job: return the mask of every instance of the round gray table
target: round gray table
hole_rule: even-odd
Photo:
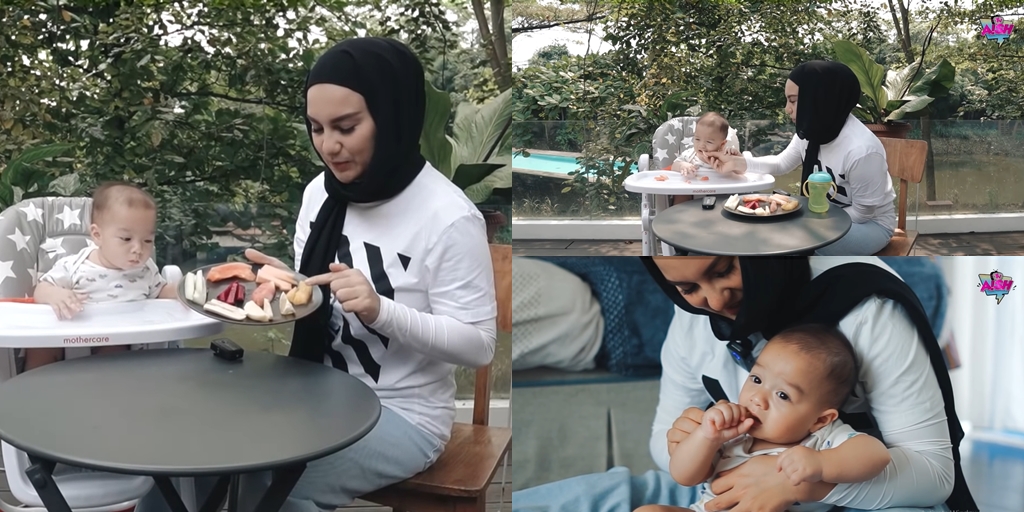
[[[700,200],[687,201],[662,211],[654,218],[652,229],[657,237],[666,243],[683,251],[711,255],[762,256],[808,254],[839,239],[847,233],[853,224],[849,216],[842,208],[832,204],[825,214],[814,213],[807,210],[807,197],[795,197],[803,205],[797,213],[768,218],[747,218],[727,211],[722,208],[729,195],[718,195],[714,210],[703,210]]]
[[[19,375],[0,385],[0,438],[29,454],[34,464],[28,473],[50,512],[69,511],[63,497],[47,491],[46,484],[55,462],[106,472],[152,476],[173,510],[185,510],[168,477],[222,476],[204,509],[222,507],[229,477],[255,471],[274,470],[274,481],[256,511],[276,512],[309,462],[342,450],[363,437],[378,423],[381,405],[374,391],[356,378],[328,366],[263,352],[246,352],[241,361],[224,361],[207,349],[166,349],[104,354],[58,362]]]

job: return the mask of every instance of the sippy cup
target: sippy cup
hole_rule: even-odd
[[[815,165],[814,170],[808,177],[803,186],[802,190],[804,195],[809,197],[808,202],[808,207],[811,212],[818,213],[824,213],[828,211],[829,205],[827,194],[831,191],[834,198],[837,191],[836,186],[831,177],[827,172],[821,171],[819,167]]]

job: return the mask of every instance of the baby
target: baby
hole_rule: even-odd
[[[692,176],[699,170],[714,171],[712,164],[708,159],[706,153],[724,150],[730,154],[740,155],[737,147],[728,144],[729,123],[723,116],[715,112],[707,112],[699,117],[694,128],[693,146],[680,154],[672,164],[672,170],[681,173],[685,176]],[[693,199],[693,195],[675,195],[672,201],[673,205]]]
[[[692,148],[688,149],[680,154],[673,163],[672,170],[689,176],[700,170],[714,170],[712,165],[705,153],[725,150],[731,154],[740,154],[737,148],[731,145],[727,147],[730,124],[723,116],[715,112],[707,112],[698,118],[694,131]]]
[[[106,183],[97,188],[93,194],[90,233],[93,244],[74,255],[69,255],[57,261],[51,270],[42,276],[34,292],[35,302],[50,305],[60,320],[69,319],[82,310],[82,303],[124,302],[155,298],[176,298],[176,286],[167,284],[150,258],[153,251],[156,222],[156,204],[151,196],[139,188],[127,183]],[[62,359],[63,348],[36,348],[25,350],[25,371]],[[128,346],[94,347],[93,354],[128,350]]]
[[[857,381],[858,369],[853,348],[844,335],[835,329],[820,325],[803,325],[786,330],[769,340],[758,358],[741,390],[738,404],[721,401],[705,412],[701,425],[675,447],[670,456],[670,473],[677,482],[687,486],[702,484],[700,499],[688,509],[658,505],[642,506],[634,512],[704,511],[704,505],[716,496],[711,491],[711,482],[719,473],[736,467],[753,457],[761,455],[778,455],[777,471],[784,473],[793,485],[806,482],[852,483],[866,481],[880,474],[891,460],[885,444],[874,438],[855,431],[838,419],[838,408],[845,403]],[[831,509],[833,505],[816,502],[804,502],[787,508],[789,512],[822,511]]]

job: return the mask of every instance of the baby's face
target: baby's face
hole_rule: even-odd
[[[699,123],[695,128],[693,140],[694,146],[698,158],[707,163],[708,159],[703,153],[721,151],[725,146],[726,142],[726,138],[722,136],[720,132],[703,124]]]
[[[101,258],[105,264],[115,269],[128,270],[143,266],[153,253],[156,221],[156,211],[151,209],[114,206],[105,211],[99,219],[91,227],[93,241],[98,245]]]
[[[749,432],[753,437],[777,444],[794,444],[806,437],[809,433],[828,423],[821,424],[821,417],[829,408],[823,394],[827,388],[820,384],[828,377],[822,374],[820,364],[788,344],[769,343],[759,356],[740,392],[739,404],[745,406],[756,419],[755,424]]]

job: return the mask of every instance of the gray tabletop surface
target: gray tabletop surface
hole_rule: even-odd
[[[703,210],[701,199],[687,201],[657,213],[652,223],[652,229],[657,237],[675,248],[690,252],[710,255],[763,256],[808,253],[836,241],[848,232],[852,224],[850,217],[842,208],[832,204],[825,214],[811,213],[807,208],[807,197],[796,197],[803,205],[797,213],[768,218],[748,218],[725,211],[723,206],[729,195],[719,195],[713,210]]]
[[[241,362],[218,359],[209,349],[164,349],[97,355],[58,362],[29,371],[0,384],[0,438],[23,450],[61,463],[103,471],[154,476],[190,476],[221,475],[271,469],[313,460],[335,452],[357,441],[372,429],[380,416],[380,403],[374,391],[353,376],[328,366],[262,352],[246,352]]]

